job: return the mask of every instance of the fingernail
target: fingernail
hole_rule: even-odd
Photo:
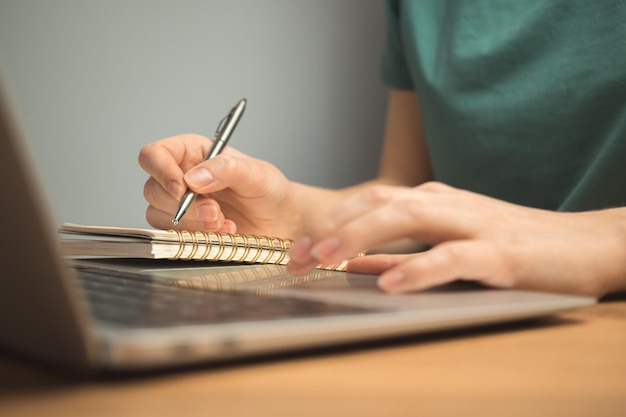
[[[181,197],[183,193],[183,189],[182,185],[175,181],[170,181],[167,186],[167,189],[170,194],[171,195],[177,199]]]
[[[208,169],[201,167],[197,167],[199,168],[194,168],[189,171],[185,174],[185,181],[190,185],[197,187],[206,186],[212,182],[214,178],[211,173]]]
[[[198,207],[197,212],[198,216],[202,221],[207,222],[215,222],[218,218],[218,211],[216,207],[210,204],[203,204]]]
[[[337,238],[328,238],[323,240],[311,249],[311,255],[318,260],[323,261],[332,256],[336,252],[339,247],[340,243]]]
[[[393,288],[400,286],[407,280],[404,274],[398,271],[394,272],[390,272],[383,275],[379,278],[378,283],[379,287],[384,289]]]
[[[218,222],[214,221],[215,222],[201,222],[201,230],[206,232],[211,231],[218,231],[222,226],[222,224]]]

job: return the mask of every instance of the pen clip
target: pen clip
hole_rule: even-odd
[[[236,106],[229,111],[229,112],[219,123],[215,133],[214,136],[215,136],[214,140],[219,140],[221,137],[222,133],[228,122],[233,116],[235,112]]]
[[[222,119],[219,123],[214,135],[214,140],[219,140],[223,131],[224,128],[232,113],[230,113]]]

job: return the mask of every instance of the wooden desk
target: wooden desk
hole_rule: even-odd
[[[343,349],[255,361],[156,375],[78,380],[5,354],[0,354],[0,417],[29,416],[291,416],[453,416],[626,416],[626,297],[618,297],[595,306],[566,313],[536,322],[413,338],[356,349]]]

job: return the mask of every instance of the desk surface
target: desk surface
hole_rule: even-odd
[[[79,380],[0,352],[0,416],[144,416],[306,416],[310,415],[367,416],[431,415],[530,416],[599,416],[626,415],[626,297],[617,297],[594,306],[563,313],[540,321],[418,337],[357,348],[326,351],[137,377],[123,377]]]

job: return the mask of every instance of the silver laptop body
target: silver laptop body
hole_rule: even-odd
[[[164,368],[247,356],[363,341],[536,317],[595,303],[590,298],[507,290],[497,290],[465,285],[450,285],[415,294],[387,295],[378,291],[375,284],[376,277],[319,270],[305,277],[294,277],[278,266],[119,260],[67,261],[59,252],[56,231],[46,202],[42,201],[39,183],[30,170],[31,164],[23,147],[5,95],[0,94],[0,167],[4,185],[0,214],[4,242],[2,246],[0,288],[0,348],[72,369],[87,370],[136,370]]]

